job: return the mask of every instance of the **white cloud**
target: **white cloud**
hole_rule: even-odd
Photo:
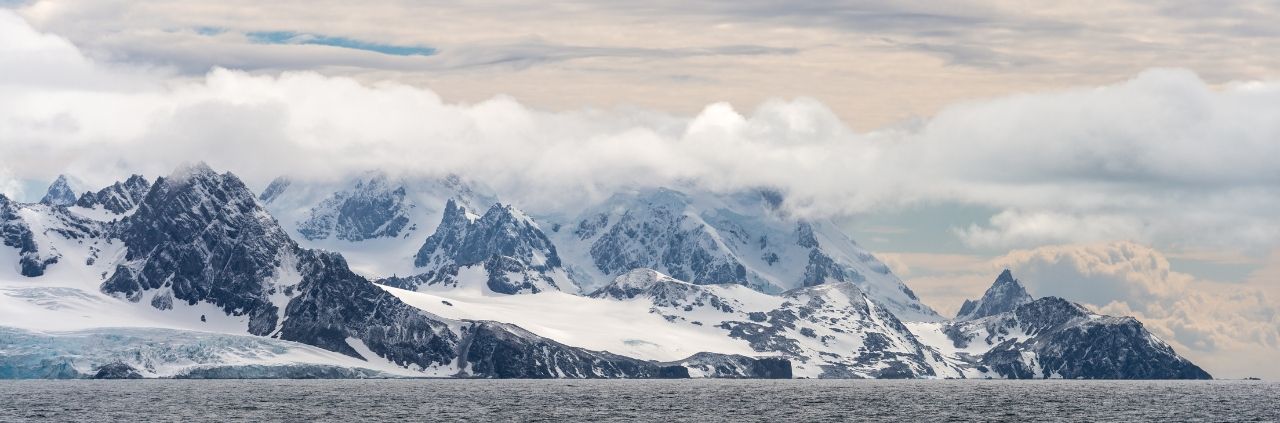
[[[1050,212],[1029,213],[1011,209],[999,213],[990,218],[990,226],[982,226],[975,223],[963,229],[957,228],[953,230],[967,245],[978,247],[1002,247],[1012,245],[1035,245],[1048,243],[1101,241],[1111,239],[1136,239],[1142,237],[1144,222],[1137,216],[1112,216],[1098,215],[1080,216]]]
[[[11,199],[22,199],[25,195],[23,188],[7,169],[2,165],[0,165],[0,195],[3,195]]]
[[[767,101],[748,114],[718,102],[692,117],[632,109],[543,112],[504,96],[473,104],[448,103],[432,91],[390,82],[372,84],[310,72],[255,75],[221,68],[197,79],[89,59],[65,39],[39,32],[13,13],[0,10],[0,28],[7,40],[0,52],[0,156],[15,178],[48,179],[65,170],[100,185],[134,171],[161,175],[182,161],[199,160],[239,173],[258,187],[279,174],[328,179],[371,168],[430,174],[459,173],[491,185],[527,208],[575,207],[622,186],[690,184],[717,191],[769,186],[785,191],[792,211],[805,215],[838,215],[922,203],[955,202],[1002,210],[989,223],[956,230],[970,245],[996,247],[1125,238],[1165,246],[1268,251],[1280,240],[1280,164],[1280,83],[1252,81],[1214,90],[1188,71],[1154,70],[1117,85],[957,104],[914,126],[870,133],[853,132],[826,106],[815,100]]]

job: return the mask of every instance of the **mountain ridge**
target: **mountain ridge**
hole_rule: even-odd
[[[965,319],[942,321],[900,319],[909,290],[866,251],[819,222],[781,225],[767,217],[742,215],[750,207],[777,207],[779,199],[755,192],[716,207],[693,206],[685,193],[661,192],[650,204],[661,219],[639,219],[634,222],[678,222],[679,231],[659,234],[665,246],[700,245],[671,263],[702,254],[722,254],[723,262],[770,266],[765,258],[745,259],[744,251],[777,251],[777,264],[791,260],[795,287],[767,294],[738,281],[692,283],[643,267],[628,270],[581,296],[577,289],[493,289],[493,257],[502,258],[501,276],[534,275],[546,270],[570,274],[554,241],[567,235],[597,241],[606,230],[626,239],[626,231],[615,226],[625,211],[604,215],[585,213],[577,225],[538,221],[509,204],[493,203],[482,217],[467,212],[462,200],[448,199],[433,230],[440,241],[425,249],[426,264],[461,265],[453,286],[392,286],[395,275],[376,284],[355,270],[342,253],[306,248],[262,204],[283,201],[303,186],[284,181],[256,196],[237,177],[196,162],[157,179],[124,213],[99,213],[94,206],[15,203],[0,195],[0,261],[11,264],[13,273],[0,276],[0,317],[20,331],[3,342],[26,342],[57,358],[44,370],[24,356],[0,354],[0,374],[124,377],[188,374],[208,377],[259,374],[358,377],[404,374],[447,377],[600,377],[1051,378],[1205,378],[1210,376],[1150,333],[1135,318],[1099,316],[1076,304],[1050,296],[1033,301],[1009,271],[1003,272],[986,294],[966,309]],[[290,358],[287,366],[204,362],[184,373],[150,371],[147,363],[106,350],[90,351],[48,331],[92,329],[122,321],[127,326],[180,331],[138,335],[190,338],[181,331],[210,330],[233,337],[196,345],[263,345],[251,339],[279,340],[270,347]],[[832,264],[819,283],[808,283],[814,251],[829,257]],[[304,351],[326,351],[368,363],[355,369],[344,358],[304,359]],[[116,187],[138,186],[140,176],[97,191],[124,201]],[[689,238],[666,238],[673,233],[702,234]],[[678,239],[715,240],[689,245]],[[456,184],[441,192],[457,194]]]

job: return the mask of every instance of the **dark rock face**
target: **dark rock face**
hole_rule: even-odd
[[[864,282],[866,277],[854,270],[841,265],[824,252],[814,233],[811,223],[801,221],[796,226],[796,245],[809,250],[808,259],[802,279],[802,287],[809,287],[832,282]],[[902,285],[909,298],[915,299],[913,294]],[[882,273],[889,273],[887,267],[882,270],[876,269]],[[859,257],[865,261],[872,257]]]
[[[140,301],[145,290],[168,289],[175,300],[193,304],[203,301],[219,306],[228,314],[250,316],[250,333],[267,336],[276,326],[278,308],[266,298],[272,289],[267,283],[280,267],[282,254],[296,247],[276,222],[259,207],[251,194],[239,179],[229,173],[219,175],[201,163],[170,178],[159,178],[134,214],[122,220],[114,235],[125,242],[128,249],[126,260],[102,286],[104,292],[120,295],[134,302]]]
[[[690,378],[689,369],[683,366],[671,366],[660,366],[657,378],[662,379],[685,379]]]
[[[465,370],[471,377],[500,378],[654,378],[671,375],[670,369],[664,372],[662,366],[654,362],[642,361],[604,352],[598,352],[567,346],[551,340],[539,337],[513,325],[485,321],[472,323],[463,330],[467,337],[461,346],[461,354],[466,364]]]
[[[407,199],[404,186],[394,186],[384,175],[357,182],[352,189],[338,192],[323,201],[312,210],[310,217],[299,223],[297,231],[304,237],[310,240],[324,239],[333,236],[340,240],[355,241],[385,237],[397,237],[407,228],[410,220],[408,213],[413,206]],[[273,198],[283,192],[288,182],[282,182],[283,186],[273,184],[263,194],[264,198]]]
[[[415,266],[425,269],[418,277],[388,279],[383,283],[413,290],[420,284],[457,284],[458,270],[473,266],[483,266],[487,275],[487,285],[494,292],[509,294],[528,292],[536,293],[548,288],[559,289],[558,283],[550,274],[562,266],[555,247],[534,222],[514,207],[495,204],[484,215],[473,221],[467,216],[467,212],[454,201],[448,200],[442,220],[435,233],[428,238],[415,256]]]
[[[1151,342],[1155,339],[1137,320],[1130,317],[1109,317],[1101,320],[1091,321],[1058,331],[1040,340],[1041,346],[1035,349],[1044,368],[1055,369],[1064,376],[1093,379],[1212,379],[1209,374],[1189,361],[1177,355],[1170,346],[1161,342]]]
[[[947,333],[959,348],[974,342],[984,342],[995,347],[976,359],[976,364],[1007,378],[1046,378],[1050,377],[1100,379],[1210,379],[1210,375],[1186,359],[1176,354],[1171,347],[1151,334],[1137,320],[1130,317],[1115,317],[1094,315],[1081,306],[1057,297],[1045,297],[1020,306],[1015,310],[972,321],[956,323],[947,328]],[[1013,336],[1017,331],[1026,334],[1025,339]],[[986,334],[985,338],[977,339],[980,334]]]
[[[445,324],[408,305],[349,270],[345,261],[335,253],[301,250],[299,254],[299,273],[304,276],[296,289],[296,295],[285,309],[285,320],[276,336],[281,339],[299,342],[356,357],[363,357],[348,343],[348,339],[360,340],[371,351],[401,366],[416,365],[423,368],[449,365],[457,356],[455,350],[460,339]]]
[[[39,201],[43,204],[55,206],[67,206],[76,203],[76,195],[65,175],[59,175],[53,183],[49,187],[45,196]]]
[[[92,379],[141,379],[142,375],[135,369],[131,366],[122,362],[117,362],[103,365],[96,369]]]
[[[960,321],[971,320],[1015,310],[1022,305],[1032,302],[1033,298],[1029,295],[1021,283],[1013,277],[1010,271],[1006,269],[998,277],[990,288],[986,291],[980,300],[965,300],[955,320]]]
[[[791,365],[789,360],[783,358],[771,357],[759,358],[754,360],[750,374],[753,378],[776,379],[789,379],[793,377]]]
[[[81,207],[92,208],[100,205],[105,209],[117,214],[123,213],[133,208],[142,201],[151,185],[142,175],[131,175],[125,182],[117,182],[96,192],[87,192],[81,195],[74,204]]]
[[[750,357],[739,355],[729,355],[703,352],[670,364],[686,369],[686,375],[690,374],[688,369],[693,369],[699,374],[707,377],[724,378],[781,379],[791,379],[793,375],[790,360],[778,357]]]
[[[829,281],[844,282],[849,280],[844,269],[837,265],[832,259],[817,248],[813,248],[810,252],[809,259],[803,278],[803,286],[807,287],[819,285]]]

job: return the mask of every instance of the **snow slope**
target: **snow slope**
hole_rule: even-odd
[[[484,210],[497,201],[493,196],[455,177],[428,179],[397,178],[371,172],[357,178],[335,182],[291,182],[285,178],[278,179],[261,194],[260,201],[286,231],[304,248],[341,252],[353,270],[369,278],[414,275],[414,255],[440,223],[447,201],[452,199],[469,210]],[[338,237],[340,231],[352,232],[355,228],[339,228],[339,222],[358,222],[370,218],[357,201],[344,211],[345,200],[355,198],[367,199],[384,197],[403,188],[403,200],[380,203],[371,200],[363,205],[390,204],[396,208],[396,212],[384,216],[404,216],[407,220],[394,237],[388,231],[376,229],[360,236]],[[315,231],[312,237],[301,236],[309,228],[321,227],[326,231]]]
[[[795,377],[963,377],[962,372],[919,343],[892,314],[873,303],[851,283],[832,283],[772,296],[736,284],[696,285],[680,281],[649,269],[637,269],[616,278],[613,283],[587,297],[554,291],[525,295],[505,295],[492,292],[481,282],[463,283],[456,287],[424,286],[415,292],[383,285],[386,290],[412,306],[452,319],[489,320],[514,323],[536,334],[567,344],[645,359],[663,361],[679,360],[699,352],[790,358]],[[485,276],[480,270],[459,273],[459,280],[482,280]]]
[[[465,283],[455,288],[431,286],[421,288],[423,293],[386,286],[381,287],[411,305],[443,317],[454,319],[489,320],[515,324],[534,333],[566,344],[648,360],[669,361],[683,359],[699,352],[712,352],[729,354],[758,355],[746,342],[725,337],[722,330],[707,326],[673,325],[660,315],[649,313],[651,305],[640,302],[627,303],[575,295],[554,290],[524,295],[506,295],[490,292],[483,283]],[[460,280],[485,279],[481,269],[469,269],[460,274]]]

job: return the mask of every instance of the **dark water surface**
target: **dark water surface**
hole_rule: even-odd
[[[1246,381],[1005,381],[745,380],[610,380],[588,381],[476,380],[221,380],[41,381],[0,381],[0,421],[48,420],[53,421],[601,421],[719,422],[732,421],[1280,421],[1280,383]]]

